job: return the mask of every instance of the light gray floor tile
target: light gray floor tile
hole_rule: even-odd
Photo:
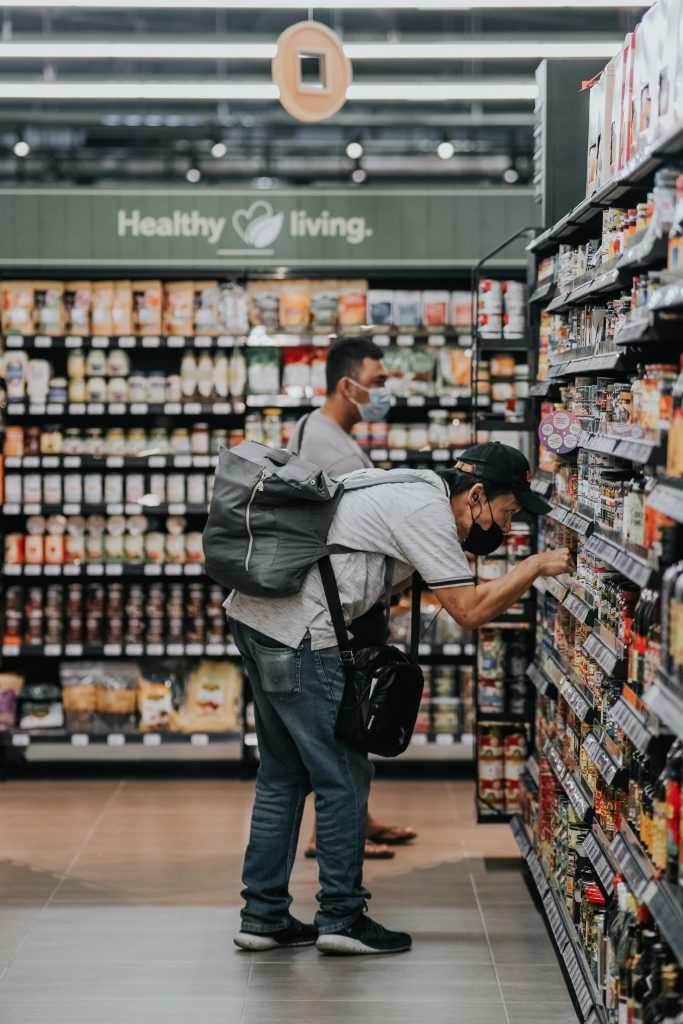
[[[537,967],[536,971],[531,971],[529,964],[497,964],[497,972],[506,1005],[522,1002],[527,1003],[536,1001],[540,1004],[553,1003],[571,1006],[570,1000],[564,978],[557,962]]]
[[[144,961],[122,965],[103,963],[82,965],[75,963],[45,963],[40,966],[40,983],[42,991],[49,992],[56,1002],[77,996],[81,998],[88,993],[97,993],[104,1000],[129,1000],[162,996],[168,1000],[179,999],[205,998],[234,1000],[243,998],[249,977],[250,965],[227,956],[223,965],[186,963],[181,970],[177,964],[150,964]],[[23,962],[11,964],[0,982],[0,1003],[6,1000],[35,999],[37,969],[35,965]]]
[[[112,1001],[98,997],[84,997],[74,994],[66,998],[56,1000],[52,997],[30,995],[23,999],[2,998],[2,1024],[86,1024],[167,1024],[186,1024],[190,1021],[200,1024],[239,1024],[243,1008],[243,999],[188,999],[169,998],[160,994],[151,998],[124,999]]]
[[[521,1002],[508,1004],[507,1008],[510,1024],[578,1024],[578,1018],[570,1001],[568,1006],[562,1004]]]
[[[313,1003],[296,999],[286,1003],[253,1002],[248,998],[242,1024],[327,1024],[349,1024],[366,1020],[374,1024],[416,1024],[421,1021],[431,1024],[454,1024],[457,1020],[471,1024],[506,1024],[505,1010],[500,1002],[486,1003],[468,1003],[458,1000],[456,1014],[454,1005],[431,1003],[427,1012],[423,1002],[386,1000],[373,1002],[365,1010],[359,1010],[357,1002],[340,1000],[335,1002]]]

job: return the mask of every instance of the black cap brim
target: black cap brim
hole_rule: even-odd
[[[537,515],[546,515],[551,511],[552,507],[547,501],[530,489],[513,491],[515,497],[520,503],[523,509],[528,512]]]

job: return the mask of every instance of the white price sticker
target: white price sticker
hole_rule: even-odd
[[[205,649],[205,653],[209,656],[224,656],[226,652],[225,645],[223,644],[207,644]]]
[[[161,339],[157,336],[142,336],[142,347],[150,349],[155,348],[159,348],[161,344]]]
[[[450,460],[450,451],[446,449],[436,449],[432,451],[432,460],[435,462],[446,462]]]
[[[15,747],[25,747],[29,746],[30,742],[30,736],[16,733],[12,737],[12,745]]]
[[[188,455],[179,455],[174,457],[174,463],[175,467],[180,468],[190,468],[192,465],[192,457]]]
[[[427,734],[421,733],[417,733],[419,734],[414,734],[411,740],[411,746],[426,746],[428,742],[428,738]]]
[[[194,467],[199,468],[208,468],[210,465],[210,457],[207,455],[198,455],[193,458]]]
[[[455,741],[454,735],[448,734],[436,734],[436,744],[442,746],[449,746],[454,745]]]
[[[185,410],[188,415],[200,415],[202,411],[201,403],[195,402],[188,402],[185,406]]]
[[[19,515],[21,510],[21,506],[19,504],[11,503],[4,504],[3,513],[8,516],[15,515]]]
[[[44,566],[44,574],[47,576],[57,576],[61,575],[62,569],[60,565],[49,564]]]
[[[44,468],[55,469],[59,467],[59,460],[57,456],[45,456],[42,460],[42,465]]]
[[[152,657],[163,656],[164,652],[164,647],[160,644],[148,644],[146,647],[146,655]]]
[[[38,468],[40,464],[39,457],[35,456],[27,456],[24,460],[24,464],[25,468]]]
[[[148,460],[148,464],[150,468],[165,468],[167,463],[165,456],[150,456]]]
[[[407,457],[407,451],[403,449],[394,449],[389,452],[390,461],[395,462],[406,461]]]
[[[63,461],[64,465],[64,468],[81,468],[81,456],[65,456]]]
[[[103,403],[89,403],[87,407],[88,415],[99,416],[104,415],[105,407]]]
[[[397,346],[402,347],[412,347],[415,341],[414,336],[410,335],[399,335],[396,340]]]
[[[38,565],[29,564],[24,566],[24,574],[27,576],[39,576],[44,566]]]
[[[178,576],[182,574],[182,566],[177,564],[167,564],[164,571],[167,576]]]
[[[68,503],[63,506],[63,514],[67,516],[72,515],[80,515],[81,511],[81,505],[74,503]]]
[[[122,651],[122,645],[118,644],[105,644],[103,650],[105,657],[117,657],[121,655]]]
[[[34,340],[35,348],[52,348],[52,338],[48,336],[37,335]]]
[[[100,576],[104,575],[104,565],[99,563],[94,563],[86,565],[86,575],[91,576]]]
[[[169,416],[174,415],[180,415],[182,407],[180,403],[173,403],[167,402],[164,406],[164,413]]]
[[[148,413],[149,409],[148,403],[144,402],[138,402],[130,404],[130,411],[132,415],[145,415]]]
[[[430,335],[428,338],[428,343],[432,346],[436,346],[440,347],[445,346],[446,342],[446,337],[443,335]]]
[[[132,336],[121,336],[119,339],[119,347],[123,349],[128,348],[132,348],[136,347],[136,338]]]
[[[123,467],[124,463],[123,457],[119,456],[108,456],[106,459],[106,464],[107,468],[118,469]]]
[[[161,565],[153,564],[145,564],[143,568],[143,574],[146,576],[160,576],[162,572],[162,569]]]
[[[209,736],[206,734],[192,734],[190,739],[191,745],[196,746],[208,746],[209,742]]]
[[[11,348],[20,349],[24,347],[24,340],[22,336],[16,335],[8,335],[5,340],[5,344],[7,348]]]
[[[2,649],[2,653],[3,657],[13,657],[17,656],[21,653],[19,644],[15,644],[13,645],[4,645]]]
[[[149,747],[157,747],[161,745],[162,739],[161,735],[153,733],[143,734],[143,745]]]
[[[168,507],[168,511],[169,515],[175,516],[184,515],[186,512],[186,507],[185,503],[171,503]]]
[[[212,338],[209,336],[203,335],[199,335],[194,337],[194,346],[197,348],[210,348],[212,345]]]
[[[83,340],[81,337],[75,336],[66,336],[65,341],[65,348],[81,348]]]
[[[66,576],[77,576],[81,575],[81,566],[74,564],[67,564],[63,566],[63,574]]]
[[[231,407],[230,403],[224,402],[216,402],[213,407],[213,412],[217,415],[230,415],[231,411]]]
[[[117,564],[107,564],[105,567],[105,571],[106,575],[110,577],[115,576],[122,576],[123,572],[123,568],[122,564]]]
[[[184,574],[187,576],[197,576],[201,575],[202,570],[202,566],[199,564],[195,564],[191,563],[184,566]]]
[[[73,415],[85,415],[86,409],[85,403],[69,403],[69,412]]]
[[[111,516],[123,515],[124,511],[124,506],[121,504],[108,504],[106,507],[106,515]]]
[[[78,657],[82,656],[83,652],[83,644],[67,644],[65,647],[65,655],[68,657]]]
[[[127,644],[125,647],[125,652],[127,656],[135,657],[139,657],[143,655],[144,649],[142,644]]]
[[[107,736],[107,744],[112,747],[120,747],[124,746],[126,742],[126,738],[124,734],[112,733]]]
[[[232,336],[218,336],[217,341],[217,346],[223,348],[234,347],[235,343],[235,338]]]
[[[98,349],[109,348],[110,344],[110,338],[105,336],[92,336],[91,341],[92,347]]]
[[[167,348],[184,348],[186,343],[185,337],[181,336],[167,336]]]
[[[109,413],[112,415],[125,415],[127,410],[125,403],[116,402],[118,403],[111,403],[109,406]]]
[[[47,414],[50,415],[60,416],[63,413],[64,407],[62,403],[48,403],[47,408]]]
[[[168,644],[166,650],[166,652],[169,657],[182,657],[184,653],[184,645],[180,644]]]
[[[23,569],[23,565],[9,563],[4,565],[4,574],[10,576],[18,576],[22,574]]]
[[[40,504],[26,504],[24,507],[24,514],[28,516],[29,515],[39,515],[41,512],[41,508]]]
[[[87,734],[73,734],[71,737],[71,742],[72,746],[77,747],[85,747],[89,745],[90,739]]]
[[[193,643],[186,645],[185,649],[185,653],[189,656],[200,656],[204,653],[204,648],[202,644]]]
[[[425,398],[422,396],[409,396],[406,401],[407,407],[425,407]]]

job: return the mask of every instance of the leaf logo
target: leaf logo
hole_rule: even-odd
[[[240,209],[235,212],[232,219],[233,227],[241,239],[249,246],[260,249],[268,247],[275,241],[281,232],[284,220],[284,212],[275,214],[270,203],[264,200],[257,200],[247,209]]]

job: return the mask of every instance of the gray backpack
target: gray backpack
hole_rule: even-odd
[[[310,568],[324,556],[352,549],[327,543],[329,528],[344,492],[390,482],[419,482],[420,475],[395,471],[380,478],[373,470],[357,472],[343,483],[293,453],[248,440],[231,449],[221,448],[208,520],[203,535],[206,574],[225,587],[250,596],[285,597],[298,593]]]

